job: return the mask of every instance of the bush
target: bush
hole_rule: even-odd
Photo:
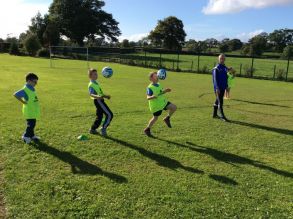
[[[245,73],[247,77],[252,77],[256,70],[255,68],[251,68],[250,66],[245,65],[244,68],[243,67]]]
[[[277,79],[280,80],[284,80],[286,75],[286,70],[284,69],[278,69],[277,74]]]
[[[210,73],[210,69],[209,68],[207,65],[204,65],[199,71],[199,73],[206,73],[204,74]]]
[[[24,41],[24,46],[29,55],[34,56],[35,56],[38,50],[41,49],[41,45],[37,36],[38,35],[32,34],[31,34],[27,36]]]
[[[293,58],[293,46],[289,46],[289,45],[285,47],[283,51],[282,57],[283,59],[287,59],[290,58],[288,57]]]
[[[11,43],[9,50],[9,54],[12,55],[20,55],[20,53],[19,48],[17,43],[13,42],[14,43]]]
[[[37,56],[40,57],[50,57],[50,53],[49,49],[45,48],[42,48],[37,51]]]

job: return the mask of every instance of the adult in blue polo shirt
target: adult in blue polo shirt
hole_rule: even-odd
[[[214,104],[214,107],[213,118],[219,118],[224,121],[228,122],[229,121],[225,116],[223,108],[223,101],[226,88],[227,90],[228,84],[228,77],[227,73],[231,69],[225,66],[225,56],[224,54],[220,54],[218,58],[219,63],[215,66],[212,72],[213,78],[214,91],[216,96],[216,100]],[[217,113],[219,109],[221,115],[219,117]]]

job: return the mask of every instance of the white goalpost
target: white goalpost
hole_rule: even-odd
[[[82,60],[86,61],[86,65],[88,69],[90,67],[89,62],[89,51],[88,47],[81,47],[63,46],[51,46],[49,47],[50,57],[50,68],[51,68],[55,67],[54,62],[55,61],[59,59],[71,59]]]

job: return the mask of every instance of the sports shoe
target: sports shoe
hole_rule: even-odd
[[[28,137],[22,136],[22,140],[27,144],[30,144],[32,139]]]
[[[107,136],[107,130],[105,128],[101,128],[101,135],[105,137]]]
[[[90,134],[95,135],[100,134],[95,130],[90,129],[89,132]]]
[[[170,120],[170,117],[168,116],[163,119],[163,120],[169,128],[172,128]]]
[[[225,122],[231,122],[225,117],[220,117],[221,120]]]
[[[37,142],[41,140],[41,138],[35,135],[35,137],[34,135],[31,139],[35,142]]]
[[[213,118],[215,119],[219,119],[221,118],[217,115],[213,115],[212,119]]]
[[[151,133],[151,132],[150,128],[146,128],[145,130],[144,128],[144,134],[148,136],[149,137],[153,137]]]

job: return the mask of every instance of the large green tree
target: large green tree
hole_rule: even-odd
[[[98,0],[54,0],[49,9],[50,16],[55,22],[59,24],[60,31],[62,35],[64,35],[80,45],[83,45],[86,38],[90,39],[94,39],[97,37],[101,37],[109,39],[113,41],[118,41],[117,37],[121,34],[120,29],[118,27],[118,22],[113,18],[112,14],[106,12],[101,9],[105,4],[104,1]]]
[[[186,35],[184,28],[183,22],[179,19],[173,16],[169,16],[171,17],[168,17],[163,20],[159,20],[157,25],[155,29],[154,30],[150,32],[149,37],[150,41],[156,46],[160,46],[167,49],[176,50],[180,50],[184,44]]]
[[[275,49],[275,51],[280,52],[282,52],[284,48],[288,45],[293,45],[293,29],[279,29],[281,30],[276,30],[273,32],[269,34],[268,38],[271,43],[272,43]]]
[[[247,55],[254,56],[258,56],[262,55],[262,53],[266,50],[267,44],[267,34],[263,33],[264,34],[260,34],[256,36],[255,36],[249,40],[248,44],[245,45],[242,50],[242,53]]]

